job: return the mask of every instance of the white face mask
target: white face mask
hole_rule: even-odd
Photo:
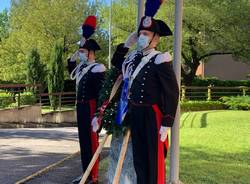
[[[144,35],[140,35],[137,42],[137,49],[138,51],[142,51],[144,49],[149,46],[149,37]]]
[[[86,62],[88,59],[85,53],[79,52],[79,57],[81,62]]]

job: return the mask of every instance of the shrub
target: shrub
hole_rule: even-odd
[[[15,100],[12,98],[14,97],[10,95],[12,94],[6,93],[0,93],[0,108],[15,107],[19,106],[18,105],[18,95],[15,96]],[[35,95],[31,92],[25,92],[20,94],[20,105],[33,105],[37,100]]]
[[[222,102],[218,101],[184,101],[182,102],[181,103],[181,110],[184,111],[195,111],[210,110],[214,110],[225,109],[225,105]]]
[[[8,106],[12,103],[14,102],[12,101],[14,101],[12,96],[10,94],[6,93],[0,93],[0,108],[4,108]]]
[[[231,87],[240,86],[246,86],[250,87],[250,80],[237,80],[239,81],[231,80],[221,80],[214,78],[207,78],[203,79],[195,78],[192,83],[192,86],[207,86],[211,85],[216,86]]]
[[[234,96],[230,97],[222,97],[220,100],[225,104],[227,108],[235,110],[250,110],[250,96]]]
[[[20,105],[32,105],[37,102],[35,101],[37,100],[35,95],[31,92],[25,92],[21,94],[20,99]],[[16,99],[17,101],[17,96]]]

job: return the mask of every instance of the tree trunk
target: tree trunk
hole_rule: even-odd
[[[119,157],[121,148],[123,141],[123,136],[121,135],[112,135],[111,148],[109,156],[109,166],[107,175],[108,183],[108,184],[112,184],[112,183],[117,165],[117,164]],[[121,174],[119,182],[119,184],[135,184],[136,182],[136,174],[134,168],[133,162],[132,145],[131,139],[130,138],[127,150],[125,159],[123,165]]]
[[[191,70],[189,73],[185,73],[185,72],[182,68],[182,73],[183,81],[184,85],[189,86],[193,85],[192,84],[192,80],[193,81],[196,75],[196,72],[199,66],[200,62],[196,60],[193,60],[193,61],[192,65],[189,65],[189,66]]]
[[[192,82],[195,76],[193,73],[193,72],[188,73],[190,74],[183,74],[183,84],[186,86],[191,86],[192,84]]]
[[[198,53],[195,48],[196,44],[196,43],[191,36],[189,39],[190,49],[190,51],[192,56],[188,58],[184,52],[182,52],[182,56],[184,60],[186,65],[190,68],[190,71],[186,73],[182,67],[182,73],[183,81],[184,85],[188,86],[192,85],[192,82],[196,75],[196,73],[197,69],[200,64],[200,59],[198,57]]]
[[[190,38],[189,41],[190,46],[191,58],[187,56],[183,51],[182,53],[182,57],[184,60],[184,64],[188,66],[190,68],[190,72],[186,73],[184,69],[182,67],[182,73],[183,81],[184,85],[188,86],[192,85],[192,81],[193,81],[196,75],[196,72],[200,64],[200,60],[201,61],[210,56],[217,55],[224,55],[233,54],[230,52],[212,52],[205,54],[201,56],[198,56],[198,52],[196,51],[195,46],[196,45],[192,38]]]

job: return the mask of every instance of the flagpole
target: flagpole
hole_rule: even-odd
[[[110,70],[111,66],[111,55],[112,49],[111,51],[112,47],[111,48],[112,44],[112,0],[110,0],[110,4],[109,15],[109,56],[108,67]]]
[[[144,0],[138,0],[138,9],[137,13],[138,11],[137,18],[137,29],[139,27],[142,16],[143,18],[144,12]]]
[[[178,84],[180,88],[181,82],[181,57],[182,37],[182,27],[183,7],[183,0],[175,0],[175,19],[174,40],[174,69],[178,83]],[[179,178],[179,135],[180,115],[180,102],[177,108],[174,126],[172,127],[171,134],[171,139],[170,160],[170,183],[173,184],[178,184],[180,183]]]

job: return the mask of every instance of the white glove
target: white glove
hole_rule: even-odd
[[[97,130],[98,130],[100,126],[98,122],[98,118],[96,117],[95,116],[92,120],[91,124],[92,126],[92,130],[93,132],[97,132]]]
[[[124,45],[125,47],[130,48],[137,42],[138,38],[137,32],[136,31],[132,33],[128,36],[128,37]]]
[[[70,61],[74,62],[72,61],[76,61],[79,56],[78,50],[71,56]]]
[[[160,140],[163,142],[165,142],[167,138],[168,133],[170,129],[170,127],[162,126],[161,125],[159,133],[160,135]]]

